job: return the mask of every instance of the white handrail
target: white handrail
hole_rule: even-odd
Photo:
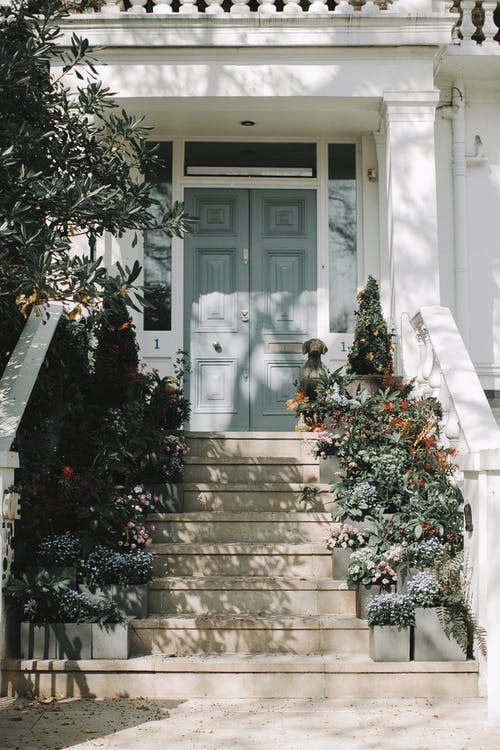
[[[500,448],[500,431],[463,340],[449,309],[437,306],[429,306],[421,309],[413,318],[411,322],[420,346],[420,365],[417,377],[418,387],[422,392],[431,393],[441,400],[445,406],[445,435],[452,441],[458,441],[460,449],[465,452],[474,453],[479,451]]]
[[[0,381],[0,519],[1,523],[0,544],[0,562],[1,566],[0,589],[0,658],[6,655],[6,628],[2,590],[9,577],[13,556],[13,543],[15,521],[19,518],[19,497],[10,489],[14,482],[15,469],[19,467],[19,456],[11,448],[43,362],[63,311],[63,304],[53,302],[47,310],[42,310],[38,317],[31,314],[21,334]]]
[[[0,453],[10,451],[12,443],[15,437],[25,409],[38,376],[39,371],[43,362],[63,311],[63,304],[52,302],[48,311],[50,316],[42,313],[38,317],[31,313],[6,367],[0,382]]]

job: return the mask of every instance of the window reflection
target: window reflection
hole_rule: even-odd
[[[171,331],[172,319],[172,257],[171,238],[161,231],[146,231],[144,237],[144,259],[143,263],[144,277],[144,295],[146,303],[144,311],[144,331]],[[161,143],[159,147],[161,165],[155,174],[148,174],[147,178],[153,185],[152,196],[158,200],[163,209],[172,202],[172,179],[171,175],[172,143]],[[152,211],[160,214],[160,207],[153,207]]]
[[[330,331],[342,333],[354,331],[354,311],[356,302],[357,280],[357,242],[355,144],[329,144],[328,212],[329,232],[328,240],[329,258],[329,283]]]

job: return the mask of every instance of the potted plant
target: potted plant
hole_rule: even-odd
[[[69,532],[65,534],[55,534],[43,537],[38,544],[36,551],[37,558],[45,568],[61,578],[67,578],[72,586],[76,588],[77,568],[82,555],[81,543],[79,538]]]
[[[414,623],[414,609],[411,599],[407,596],[394,593],[382,593],[371,598],[367,604],[367,618],[370,629],[369,633],[370,641],[370,657],[375,661],[410,661],[410,641],[411,627]]]
[[[350,562],[347,569],[347,583],[349,589],[357,589],[357,616],[366,620],[366,608],[370,597],[382,591],[389,591],[394,588],[397,580],[397,574],[387,559],[383,558],[374,548],[367,546],[352,553]]]
[[[335,492],[336,507],[335,514],[337,520],[345,520],[348,518],[354,519],[357,523],[361,521],[367,516],[373,516],[378,514],[382,508],[379,501],[376,487],[368,481],[361,481],[350,486],[343,484],[336,487]]]
[[[409,597],[415,608],[414,659],[418,661],[456,661],[465,659],[467,652],[467,633],[463,633],[463,639],[460,644],[453,635],[450,629],[444,626],[448,620],[443,606],[444,602],[440,596],[440,588],[438,579],[434,573],[422,571],[410,578],[407,585]]]
[[[366,546],[368,539],[368,534],[367,532],[349,524],[344,523],[336,526],[332,526],[325,540],[326,548],[332,552],[333,576],[336,579],[344,579],[347,577],[348,567],[352,552],[360,549]]]
[[[442,560],[445,554],[445,548],[443,542],[437,537],[430,537],[410,544],[404,547],[401,554],[401,561],[398,567],[398,582],[397,587],[398,593],[407,593],[407,586],[408,580],[414,576],[421,570],[425,570],[429,571],[436,565],[437,561]]]
[[[121,614],[125,616],[146,617],[148,609],[148,583],[153,579],[153,555],[143,550],[139,549],[122,552],[118,552],[100,545],[88,555],[83,568],[83,573],[86,584],[83,590],[96,601],[102,601],[108,599],[114,602]]]
[[[357,294],[358,307],[355,313],[355,327],[353,343],[348,353],[346,371],[348,375],[352,375],[352,381],[346,388],[353,395],[361,388],[374,393],[380,388],[384,375],[392,372],[393,363],[391,337],[382,313],[378,283],[373,277],[369,275],[365,288]]]
[[[12,581],[7,588],[7,593],[19,606],[24,619],[20,625],[20,658],[56,659],[128,658],[129,650],[128,626],[119,615],[114,605],[109,601],[95,602],[83,593],[68,587],[68,579],[59,578],[44,569],[32,569]]]

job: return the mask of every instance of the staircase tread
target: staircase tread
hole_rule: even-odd
[[[184,553],[197,554],[237,554],[315,554],[332,555],[323,544],[310,542],[287,543],[279,542],[163,542],[151,544],[151,550],[156,554],[180,554]]]
[[[294,482],[264,482],[252,483],[219,481],[207,482],[194,482],[190,481],[184,483],[184,491],[219,491],[227,489],[231,491],[278,492],[301,492],[305,486],[314,486],[320,492],[329,492],[331,485],[327,483],[313,482],[304,482],[300,483]]]
[[[240,464],[252,466],[267,465],[265,466],[280,465],[310,465],[319,466],[318,459],[311,456],[300,457],[290,456],[278,456],[274,457],[266,456],[243,456],[239,455],[215,457],[200,456],[191,454],[185,457],[184,462],[187,465],[229,465]]]
[[[222,613],[218,612],[200,613],[187,613],[169,613],[157,614],[151,613],[147,617],[134,619],[131,623],[132,629],[138,629],[151,627],[158,628],[166,627],[172,629],[190,626],[196,629],[205,627],[218,629],[230,627],[244,629],[248,627],[252,629],[272,630],[272,627],[297,629],[301,626],[306,629],[321,630],[329,627],[334,628],[354,630],[367,630],[367,621],[362,620],[351,614],[321,614],[313,615],[280,613],[276,614],[266,614],[250,612],[242,613]]]
[[[237,590],[241,589],[286,591],[293,590],[339,590],[343,591],[348,590],[346,581],[338,579],[326,578],[303,578],[280,576],[211,576],[203,577],[189,576],[185,577],[179,576],[155,577],[150,585],[150,589],[155,589],[167,586],[174,588],[190,590],[201,588],[209,590],[218,590],[222,587]]]
[[[331,522],[331,513],[328,512],[280,511],[191,511],[184,513],[160,513],[148,514],[148,520],[154,521],[177,522],[238,522],[242,521],[257,522],[314,522],[318,521],[323,522]]]
[[[198,671],[227,673],[234,672],[261,673],[272,672],[309,673],[313,672],[364,673],[417,673],[477,673],[479,668],[478,663],[473,660],[454,662],[375,662],[365,655],[353,653],[344,654],[336,653],[303,655],[263,652],[258,654],[242,652],[237,654],[197,654],[186,656],[173,656],[161,654],[134,656],[126,660],[75,660],[5,659],[0,662],[2,670],[16,669],[55,672],[120,672],[129,673],[182,672],[193,673]]]
[[[184,432],[187,440],[192,439],[199,440],[209,439],[232,440],[262,440],[266,439],[273,440],[294,440],[301,441],[305,440],[303,432],[290,431],[286,432],[267,432],[263,431],[259,432],[250,431],[246,432],[219,431],[209,432],[188,432]]]

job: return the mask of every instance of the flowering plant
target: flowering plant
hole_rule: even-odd
[[[436,562],[442,560],[445,554],[445,548],[443,543],[438,537],[430,537],[409,545],[404,552],[403,558],[409,565],[421,568],[432,568]]]
[[[368,537],[368,533],[348,524],[344,524],[337,526],[332,526],[328,535],[324,541],[328,550],[339,549],[348,549],[354,551],[367,545]]]
[[[372,626],[396,626],[399,628],[407,627],[415,624],[414,606],[410,598],[406,595],[390,592],[377,595],[370,598],[367,603],[367,616],[368,624]]]
[[[311,439],[309,443],[312,455],[319,458],[324,458],[328,456],[335,455],[338,449],[338,445],[342,438],[342,434],[326,431],[317,432],[317,439]]]
[[[105,600],[101,601],[95,601],[85,594],[74,590],[69,589],[58,595],[56,601],[57,621],[68,623],[77,622],[94,622],[103,623],[120,622],[121,618],[115,605],[110,601]]]
[[[361,519],[368,515],[377,515],[381,508],[377,493],[377,489],[374,485],[367,481],[362,481],[350,487],[344,485],[336,489],[336,503],[337,507],[335,513],[338,520],[345,518],[347,516],[358,519]]]
[[[434,574],[422,571],[411,578],[408,582],[407,586],[408,590],[408,594],[415,607],[422,607],[427,608],[436,606],[438,598],[439,588],[439,583],[437,578]]]
[[[388,589],[397,582],[397,574],[391,564],[392,560],[391,555],[387,553],[381,557],[374,548],[367,546],[352,553],[347,573],[348,588],[355,588],[360,585],[376,585],[383,589]]]
[[[71,566],[77,562],[81,556],[82,552],[80,541],[77,537],[69,533],[65,534],[56,534],[44,537],[40,541],[36,550],[37,555],[40,561],[48,566]]]
[[[153,577],[153,554],[140,550],[119,553],[100,545],[87,556],[84,568],[84,577],[90,586],[96,586],[110,583],[125,585],[145,584],[151,581]]]
[[[119,547],[129,548],[132,550],[151,544],[150,532],[155,530],[154,524],[149,524],[147,529],[143,521],[144,515],[155,511],[158,503],[158,497],[153,495],[149,492],[145,491],[141,485],[136,485],[131,492],[116,499],[116,505],[123,507],[123,515],[129,519],[125,523],[122,529],[120,537],[117,542]]]

